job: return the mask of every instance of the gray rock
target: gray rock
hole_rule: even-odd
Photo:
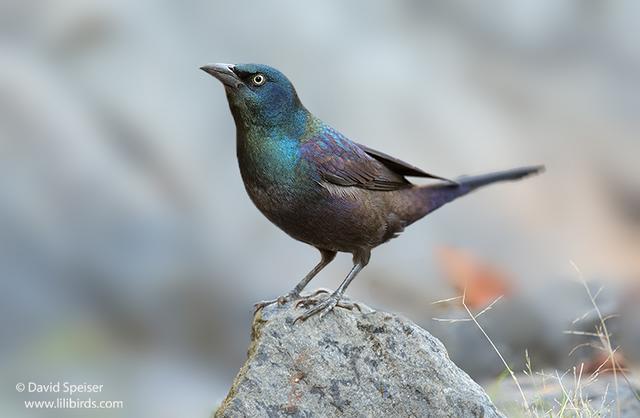
[[[285,416],[310,417],[335,416],[380,417],[502,417],[482,388],[452,362],[440,341],[407,319],[397,315],[374,311],[361,304],[363,313],[338,308],[323,318],[314,317],[302,323],[292,321],[304,310],[289,304],[283,306],[271,305],[258,312],[253,321],[252,337],[247,360],[240,370],[226,398],[216,413],[215,417],[262,417]]]

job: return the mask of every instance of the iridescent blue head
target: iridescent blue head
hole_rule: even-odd
[[[222,82],[225,88],[230,107],[238,126],[243,125],[247,127],[251,125],[265,127],[282,127],[292,122],[301,111],[305,111],[291,82],[279,71],[269,66],[257,64],[217,64],[204,65],[201,69],[215,77]]]

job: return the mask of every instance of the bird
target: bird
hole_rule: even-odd
[[[236,151],[242,180],[250,199],[265,217],[291,237],[316,248],[320,253],[320,260],[292,290],[277,298],[256,303],[256,310],[275,303],[282,304],[295,301],[307,308],[294,322],[306,320],[316,315],[322,317],[337,307],[352,309],[359,306],[343,300],[345,290],[370,260],[372,250],[396,237],[408,226],[447,203],[481,187],[497,182],[518,180],[543,171],[544,166],[530,166],[479,175],[458,177],[454,180],[432,174],[394,157],[353,141],[311,113],[302,103],[291,81],[279,70],[263,64],[235,64],[213,63],[199,68],[223,83],[230,110],[236,126]],[[333,260],[338,252],[351,253],[354,265],[336,290],[320,300],[313,298],[317,293],[304,298],[301,293],[311,280]],[[413,177],[432,179],[430,184],[416,185],[406,178]]]

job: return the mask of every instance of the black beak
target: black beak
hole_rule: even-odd
[[[242,83],[238,77],[233,71],[234,65],[230,64],[218,63],[208,64],[199,68],[216,78],[226,86],[235,88],[241,85]]]

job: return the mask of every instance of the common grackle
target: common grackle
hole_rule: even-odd
[[[369,261],[371,250],[397,236],[407,226],[443,205],[482,186],[501,181],[517,180],[543,170],[542,166],[526,167],[476,176],[466,176],[451,180],[431,174],[393,157],[352,141],[313,115],[302,105],[292,84],[281,72],[268,66],[255,64],[210,64],[200,68],[222,82],[237,129],[237,156],[244,185],[252,201],[267,218],[293,238],[313,246],[321,252],[321,260],[289,293],[274,300],[257,303],[257,309],[271,303],[283,303],[300,298],[300,293],[313,277],[334,259],[337,252],[347,252],[353,255],[353,267],[336,291],[322,301],[302,298],[302,305],[313,306],[297,319],[305,320],[316,314],[323,316],[337,306],[353,308],[352,304],[341,302],[341,298],[350,283]],[[416,186],[405,177],[422,177],[438,180],[434,185]]]

